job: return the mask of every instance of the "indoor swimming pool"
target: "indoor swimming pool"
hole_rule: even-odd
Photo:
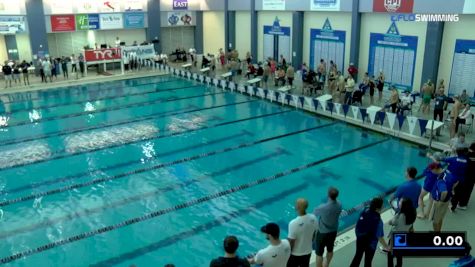
[[[288,222],[295,217],[294,202],[299,196],[309,199],[310,211],[325,200],[328,186],[340,188],[340,199],[345,209],[349,209],[404,182],[405,167],[415,165],[420,172],[428,162],[418,146],[299,110],[180,78],[165,75],[32,92],[0,95],[0,114],[8,124],[0,127],[0,186],[2,193],[0,200],[0,262],[13,266],[145,266],[160,266],[173,262],[176,266],[197,267],[208,266],[212,258],[222,255],[222,240],[227,235],[236,235],[240,241],[239,255],[248,255],[267,245],[267,241],[259,231],[260,227],[270,221],[278,223],[282,229],[281,238],[286,237]],[[340,224],[342,230],[354,224],[354,217],[343,217]]]

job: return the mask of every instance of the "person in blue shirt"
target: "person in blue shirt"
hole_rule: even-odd
[[[443,169],[440,163],[432,163],[428,168],[437,176],[437,180],[431,192],[431,196],[434,201],[432,217],[433,227],[434,232],[440,232],[442,227],[443,221],[446,213],[448,209],[450,198],[451,200],[453,185],[453,177],[450,171]]]
[[[403,198],[407,198],[412,201],[413,205],[416,209],[418,208],[419,198],[422,188],[420,184],[415,180],[417,173],[417,169],[414,167],[408,167],[406,171],[406,179],[407,181],[400,185],[397,189],[395,193],[389,200],[390,205],[396,210],[398,210],[398,205],[399,201]],[[397,203],[393,205],[393,201],[397,198]]]
[[[371,267],[372,261],[377,247],[378,241],[383,245],[383,249],[390,250],[384,238],[383,223],[380,214],[383,206],[383,202],[382,198],[375,198],[371,200],[369,208],[364,210],[360,215],[359,219],[356,224],[355,231],[357,239],[356,242],[356,253],[351,263],[350,267],[359,267],[364,254],[365,257],[365,267]]]
[[[465,255],[457,260],[456,260],[447,267],[474,267],[475,265],[475,258],[471,256],[470,251],[471,253],[471,247],[469,243],[468,242],[464,242],[462,246],[465,247]]]
[[[436,175],[429,169],[430,163],[427,168],[424,170],[423,175],[427,178],[425,178],[419,198],[418,202],[419,200],[420,213],[418,213],[417,217],[421,219],[425,219],[429,216],[433,201],[429,193],[431,192],[437,180],[437,175]],[[432,155],[431,154],[432,161],[436,163],[440,163],[443,159],[443,157],[442,153],[438,152],[437,152]],[[425,211],[424,197],[428,194],[429,194],[428,205],[429,209]]]
[[[468,149],[464,147],[461,147],[456,149],[457,156],[444,159],[443,162],[448,163],[447,169],[452,173],[454,180],[453,185],[454,183],[454,194],[451,200],[451,208],[450,208],[453,213],[459,204],[460,196],[462,193],[461,189],[464,187],[465,183],[466,172],[468,164],[467,153],[468,153]]]

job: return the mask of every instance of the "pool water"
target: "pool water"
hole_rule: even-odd
[[[237,235],[240,241],[239,255],[247,255],[265,246],[267,242],[259,232],[260,227],[271,220],[282,227],[282,237],[286,237],[288,222],[295,217],[294,200],[299,197],[308,198],[311,209],[326,200],[326,192],[329,185],[340,188],[340,199],[345,209],[351,208],[403,182],[405,166],[414,165],[421,171],[428,161],[421,155],[419,147],[337,121],[296,110],[292,108],[170,76],[157,76],[33,92],[1,95],[0,116],[8,117],[8,125],[0,128],[0,187],[2,191],[0,202],[0,261],[12,266],[159,266],[172,262],[177,266],[208,266],[211,259],[222,254],[222,240],[227,235]],[[354,218],[342,218],[340,228],[344,229],[354,224]]]

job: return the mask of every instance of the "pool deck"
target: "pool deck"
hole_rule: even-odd
[[[30,86],[16,85],[14,83],[12,88],[3,89],[4,84],[0,85],[0,94],[7,93],[23,92],[54,88],[81,84],[82,85],[92,83],[162,75],[166,74],[155,69],[142,69],[141,71],[129,72],[124,75],[117,71],[108,76],[98,75],[90,73],[88,77],[76,79],[72,78],[65,80],[60,76],[52,83],[42,83],[40,78],[30,74]],[[464,231],[471,233],[475,233],[475,225],[473,222],[475,218],[475,195],[469,204],[469,209],[466,211],[457,210],[456,213],[447,213],[443,230]],[[335,248],[335,255],[331,265],[337,267],[344,266],[348,266],[355,252],[354,235],[354,230],[350,229],[349,231],[341,234],[338,238],[346,241]],[[446,267],[454,259],[446,258],[435,259],[431,258],[412,258],[404,260],[404,266],[415,266]],[[434,147],[443,148],[449,139],[447,130],[446,128],[441,131],[442,136],[434,143]],[[414,227],[418,231],[430,231],[432,227],[430,221],[425,221],[417,220]],[[377,252],[373,262],[373,267],[386,266],[386,255],[382,253]],[[296,79],[291,93],[301,95],[302,89],[302,82]],[[428,119],[431,115],[422,113],[418,111],[418,104],[413,109],[414,116],[420,117]],[[421,142],[421,138],[413,138],[413,140],[406,136],[400,136],[404,139],[425,145],[427,145],[427,140]],[[475,234],[469,234],[468,239],[472,246],[475,246]],[[220,78],[221,74],[227,72],[218,68],[214,74],[216,78]],[[468,142],[473,142],[475,135],[472,131],[466,138]],[[377,131],[381,131],[378,126],[364,125],[359,125]],[[244,76],[240,76],[235,82],[244,84],[247,80]],[[391,211],[387,211],[382,216],[385,221],[392,216]],[[369,100],[363,98],[363,107],[369,106]],[[170,65],[176,68],[181,68],[182,63],[172,64]],[[269,89],[277,89],[272,82],[269,82]],[[385,233],[389,233],[389,226],[385,223]],[[192,68],[192,71],[199,73],[198,69]],[[388,98],[388,94],[384,94],[384,99]],[[348,121],[349,123],[358,124],[354,122]]]

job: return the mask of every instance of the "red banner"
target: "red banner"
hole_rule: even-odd
[[[382,12],[401,13],[412,13],[413,11],[414,0],[373,0],[373,11],[376,12]]]
[[[51,23],[51,28],[52,32],[64,32],[75,31],[75,19],[74,15],[53,15],[50,17]]]
[[[88,50],[85,51],[85,58],[87,62],[91,62],[104,61],[121,59],[121,55],[120,50],[119,48],[108,48],[108,49]]]

